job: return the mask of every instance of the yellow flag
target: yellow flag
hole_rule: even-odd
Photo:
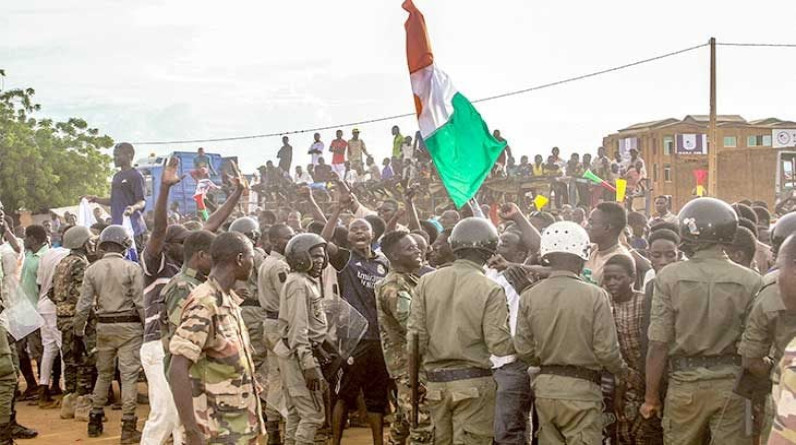
[[[545,205],[549,202],[549,199],[542,195],[537,195],[534,199],[533,201],[535,206],[537,210],[542,210]]]
[[[617,179],[616,182],[616,201],[619,202],[623,202],[625,198],[626,193],[627,181],[623,179]]]

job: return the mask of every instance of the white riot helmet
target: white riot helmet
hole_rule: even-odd
[[[543,232],[541,237],[540,252],[542,258],[551,253],[565,253],[574,255],[586,261],[589,257],[591,246],[590,240],[586,231],[579,224],[568,221],[557,222],[547,227]]]

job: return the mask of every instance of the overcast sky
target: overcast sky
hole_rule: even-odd
[[[56,118],[83,117],[119,142],[209,138],[277,132],[350,122],[414,111],[405,57],[404,13],[400,0],[192,1],[3,0],[0,4],[0,67],[6,71],[5,88],[34,87],[43,115]],[[515,0],[415,0],[426,17],[437,64],[450,75],[457,88],[472,100],[619,65],[706,42],[711,35],[724,42],[796,42],[792,20],[796,13],[796,1],[594,1],[567,2]],[[556,144],[564,153],[594,151],[604,136],[637,122],[708,113],[708,48],[571,84],[476,105],[490,127],[500,129],[518,156],[546,153]],[[719,48],[719,114],[739,114],[748,119],[775,117],[796,121],[796,49]],[[278,137],[245,141],[203,144],[207,151],[239,156],[245,172],[274,157],[281,143]],[[362,138],[379,158],[387,154],[391,143],[390,126],[400,125],[404,134],[413,134],[417,126],[412,117],[360,126]],[[307,163],[312,134],[291,136],[295,162]],[[138,155],[196,149],[199,144],[137,147]],[[321,133],[326,145],[334,136],[331,130]],[[342,127],[348,138],[352,128]]]

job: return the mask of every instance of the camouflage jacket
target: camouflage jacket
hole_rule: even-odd
[[[377,311],[381,343],[387,368],[391,377],[396,379],[408,373],[407,326],[414,290],[418,279],[415,275],[390,271],[385,278],[377,283],[375,288]]]
[[[254,368],[250,352],[251,346],[248,333],[242,321],[239,304],[242,300],[232,291],[228,293],[223,292],[216,281],[211,278],[193,290],[185,301],[179,324],[170,342],[171,355],[180,355],[191,361],[190,375],[195,415],[200,428],[208,438],[208,443],[237,443],[249,438],[264,434],[260,402],[254,376]]]
[[[796,339],[793,339],[785,348],[783,357],[779,365],[780,371],[780,384],[773,387],[772,396],[776,410],[773,421],[772,429],[769,438],[769,444],[789,444],[796,443]]]
[[[160,318],[162,339],[166,356],[164,364],[166,370],[168,370],[171,356],[169,349],[170,340],[179,325],[185,302],[191,292],[206,280],[205,276],[196,270],[183,266],[182,270],[178,274],[171,278],[161,291],[164,303],[163,312]]]
[[[74,317],[77,303],[80,296],[83,282],[84,273],[89,264],[87,258],[83,255],[73,251],[59,263],[56,267],[53,278],[52,297],[53,301],[56,305],[56,312],[58,317]]]

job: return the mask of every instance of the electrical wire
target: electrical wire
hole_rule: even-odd
[[[389,116],[353,122],[302,129],[252,135],[186,140],[158,141],[148,141],[132,142],[136,145],[163,145],[197,143],[232,141],[266,138],[288,135],[317,132],[326,130],[363,125],[414,116],[414,112]],[[478,99],[473,101],[473,103],[485,102],[544,89],[593,77],[633,67],[696,50],[708,46],[708,43],[702,44],[614,67],[527,88]]]
[[[716,45],[718,46],[741,47],[769,47],[792,48],[796,48],[796,44],[774,43],[722,43],[717,42]]]

